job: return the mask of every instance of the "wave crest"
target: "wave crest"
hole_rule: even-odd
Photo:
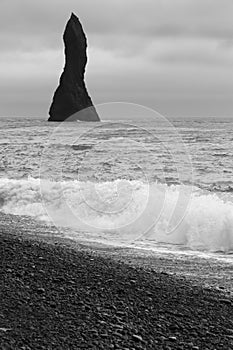
[[[128,241],[137,239],[176,244],[181,244],[193,249],[223,251],[229,251],[233,249],[233,205],[231,201],[222,199],[215,193],[208,193],[195,188],[193,192],[186,212],[183,219],[172,233],[167,234],[167,228],[169,224],[181,190],[188,195],[190,191],[190,186],[170,185],[155,183],[149,185],[139,181],[117,180],[109,182],[100,183],[73,181],[53,182],[49,181],[43,182],[42,191],[40,179],[28,179],[16,180],[4,178],[0,180],[0,207],[3,212],[16,215],[28,215],[40,220],[53,221],[57,225],[63,227],[73,227],[77,239],[81,230],[95,233],[97,238],[101,236],[111,240],[119,240]]]

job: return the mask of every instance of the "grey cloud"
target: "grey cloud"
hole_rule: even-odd
[[[89,47],[89,63],[87,71],[88,88],[95,102],[123,100],[144,104],[157,108],[160,112],[171,113],[208,114],[214,111],[231,113],[233,109],[233,75],[232,71],[233,53],[233,29],[232,24],[233,0],[119,0],[115,1],[103,0],[42,0],[38,1],[24,0],[0,0],[0,102],[1,108],[0,113],[21,114],[29,113],[33,115],[41,114],[46,115],[48,107],[62,69],[63,59],[63,47],[61,35],[71,11],[75,12],[80,18],[88,37]],[[24,104],[29,97],[30,103]]]
[[[155,45],[154,49],[153,47],[149,50],[148,57],[155,62],[159,62],[165,64],[170,64],[177,65],[175,64],[189,65],[187,66],[193,65],[200,66],[198,65],[215,66],[228,66],[229,68],[233,66],[233,50],[228,49],[224,46],[220,45],[213,41],[205,39],[192,41],[188,40],[179,41],[179,45],[174,45],[174,43],[168,41],[167,45],[159,49]]]
[[[224,40],[231,39],[233,34],[232,25],[233,2],[229,0],[205,0],[170,0],[166,1],[162,0],[145,0],[142,5],[142,0],[119,0],[114,2],[107,0],[99,0],[96,2],[93,0],[71,0],[69,1],[57,0],[34,2],[27,0],[16,1],[10,0],[2,0],[0,7],[0,30],[1,36],[5,35],[10,41],[14,41],[14,45],[22,48],[26,47],[35,46],[36,41],[39,47],[59,47],[61,44],[60,35],[69,16],[71,11],[74,11],[80,18],[89,36],[95,35],[100,37],[103,42],[110,35],[122,37],[126,36],[137,37],[139,41],[148,40],[158,37],[199,37],[214,38],[217,40]],[[115,41],[116,47],[119,47],[119,42]],[[20,44],[23,38],[25,45]],[[5,47],[3,41],[2,49]]]

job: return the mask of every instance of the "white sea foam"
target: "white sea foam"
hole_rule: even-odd
[[[74,181],[52,182],[48,181],[42,182],[38,179],[31,178],[27,180],[16,180],[4,178],[0,180],[0,207],[3,212],[18,215],[28,215],[40,220],[52,221],[57,225],[63,227],[71,227],[77,238],[82,230],[95,234],[96,238],[100,237],[114,241],[131,241],[136,239],[184,245],[193,249],[220,251],[229,251],[233,249],[233,206],[232,202],[221,199],[217,194],[204,192],[195,188],[190,197],[191,190],[189,186],[168,185],[156,183],[149,184],[138,181],[118,180],[100,183]],[[172,222],[178,224],[175,229],[169,231],[168,229]],[[170,219],[174,211],[173,220]]]

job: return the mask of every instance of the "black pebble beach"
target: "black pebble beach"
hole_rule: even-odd
[[[189,280],[176,278],[168,274],[146,269],[142,267],[129,265],[91,251],[74,249],[63,244],[52,244],[44,241],[3,234],[0,237],[1,258],[0,339],[0,348],[28,350],[44,349],[119,349],[123,350],[150,349],[233,349],[233,302],[230,297],[214,289],[205,289],[200,286],[193,286]]]

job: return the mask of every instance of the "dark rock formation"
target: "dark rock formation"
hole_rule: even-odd
[[[61,74],[59,85],[54,94],[53,100],[49,112],[49,121],[63,121],[67,119],[70,121],[78,120],[85,121],[98,121],[100,120],[90,97],[87,91],[84,80],[85,68],[87,61],[87,55],[86,51],[87,47],[87,40],[81,24],[78,18],[73,13],[67,23],[63,37],[65,48],[65,66],[62,75]]]

